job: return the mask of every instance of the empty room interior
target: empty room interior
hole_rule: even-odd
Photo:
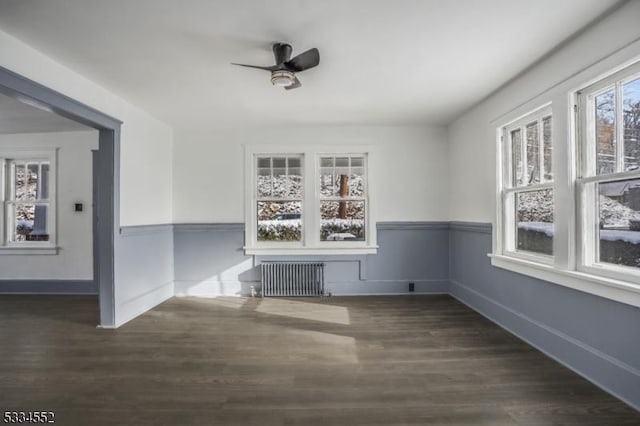
[[[70,425],[640,425],[640,1],[594,0],[359,0],[187,1],[0,0],[0,414],[5,424],[53,423]]]

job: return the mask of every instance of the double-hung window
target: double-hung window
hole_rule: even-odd
[[[569,92],[553,91],[544,96],[554,100],[553,109],[558,112],[552,120],[550,105],[536,110],[499,129],[499,193],[492,264],[501,267],[640,307],[640,63],[636,63],[598,80],[594,80],[581,90]],[[572,81],[570,86],[577,87],[581,81]]]
[[[502,189],[501,193],[503,210],[502,225],[502,242],[504,252],[521,257],[532,257],[539,261],[550,263],[553,254],[554,212],[552,159],[552,138],[551,133],[552,123],[551,108],[547,107],[529,114],[502,128],[501,138],[503,147]]]
[[[320,202],[319,206],[320,216],[320,241],[366,241],[366,212],[367,208],[365,164],[366,157],[358,153],[358,155],[344,155],[320,156]]]
[[[256,206],[257,242],[302,242],[303,194],[302,155],[286,155],[268,156],[260,155],[255,158],[257,169],[255,190],[257,197]]]
[[[55,199],[55,151],[37,152],[16,151],[0,153],[0,175],[2,179],[0,194],[3,206],[0,217],[3,226],[0,231],[1,249],[10,249],[4,253],[18,252],[22,249],[43,249],[55,247],[55,226],[56,222]]]
[[[584,271],[617,278],[638,281],[640,277],[640,66],[636,65],[602,80],[578,92],[579,104],[578,124],[580,149],[578,175],[580,228],[579,233],[579,266]]]
[[[246,158],[247,175],[246,202],[246,233],[245,250],[247,254],[358,254],[375,253],[377,247],[370,192],[370,149],[360,147],[327,151],[321,147],[300,150],[292,146],[267,148],[258,145],[247,147]]]

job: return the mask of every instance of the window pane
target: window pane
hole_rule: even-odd
[[[271,158],[269,157],[262,157],[258,158],[258,168],[265,168],[270,169],[271,165]]]
[[[364,167],[352,167],[348,182],[349,186],[349,195],[353,197],[364,197]]]
[[[274,167],[273,172],[273,197],[286,197],[288,193],[288,181],[286,173],[286,167]],[[276,159],[274,159],[274,166],[276,163]]]
[[[298,158],[298,167],[288,167],[288,180],[287,184],[288,190],[287,198],[302,198],[303,191],[302,184],[302,168],[299,166],[300,162]]]
[[[17,200],[23,201],[27,199],[27,188],[25,178],[25,164],[15,164],[14,179],[14,199]]]
[[[365,201],[321,201],[320,209],[321,211],[321,218],[320,241],[365,241]]]
[[[522,162],[522,145],[521,133],[520,129],[511,131],[511,136],[512,158],[512,186],[521,186],[523,181],[522,178],[522,173],[523,169]]]
[[[553,150],[552,141],[552,117],[547,117],[543,119],[543,130],[544,156],[543,167],[544,165],[543,177],[545,181],[553,181],[552,164],[552,148]]]
[[[286,168],[286,161],[287,159],[283,157],[272,158],[273,167],[274,169],[277,168]]]
[[[640,78],[623,85],[623,106],[624,140],[625,170],[635,170],[640,168]]]
[[[596,143],[596,170],[597,174],[604,174],[616,172],[616,148],[615,125],[615,93],[613,89],[595,97]]]
[[[322,157],[320,161],[320,162],[321,167],[328,167],[333,168],[334,166],[334,158],[332,157]]]
[[[271,168],[258,168],[257,185],[258,185],[257,192],[258,197],[268,197],[272,196],[272,183]]]
[[[536,253],[552,255],[553,251],[554,218],[553,215],[553,194],[551,189],[544,189],[544,190],[521,192],[516,194],[517,229],[516,242],[517,249]]]
[[[257,241],[300,241],[302,233],[301,217],[302,209],[302,205],[301,201],[289,201],[285,202],[275,201],[262,201],[257,203],[258,218],[257,237]]]
[[[627,180],[603,183],[598,184],[599,235],[600,253],[598,261],[628,266],[640,267],[640,178]]]
[[[347,168],[349,165],[349,158],[347,157],[339,157],[335,159],[335,165],[336,167],[340,167]]]
[[[526,135],[527,139],[526,152],[527,169],[526,184],[534,184],[540,182],[539,153],[540,153],[538,127],[538,122],[527,124],[526,129]]]
[[[49,241],[49,236],[47,222],[47,205],[23,204],[13,205],[14,231],[14,242],[35,241]]]
[[[44,200],[49,199],[49,174],[50,170],[49,163],[41,163],[41,177],[40,175],[41,182],[41,191],[40,198]]]
[[[27,176],[28,180],[27,187],[27,200],[31,201],[35,201],[38,197],[38,173],[39,165],[31,163],[27,165]]]
[[[320,172],[320,188],[321,196],[325,196],[325,197],[334,195],[334,190],[335,186],[334,182],[333,169],[332,167],[321,167]]]
[[[300,168],[301,166],[301,159],[297,157],[291,157],[287,159],[287,166],[290,168]]]

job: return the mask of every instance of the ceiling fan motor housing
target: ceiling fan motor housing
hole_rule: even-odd
[[[284,87],[289,86],[293,84],[295,80],[295,76],[293,72],[285,70],[277,70],[271,72],[271,83],[276,86]]]

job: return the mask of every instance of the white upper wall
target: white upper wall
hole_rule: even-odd
[[[448,127],[449,151],[450,215],[450,220],[490,222],[494,221],[496,194],[496,129],[510,120],[548,102],[552,102],[554,118],[554,140],[558,147],[565,147],[568,136],[567,111],[570,93],[613,68],[640,55],[640,0],[627,3],[569,42],[486,100],[460,117]],[[556,178],[567,171],[556,169]],[[554,169],[560,165],[554,163]]]
[[[98,131],[85,131],[6,135],[0,135],[0,150],[15,148],[57,148],[57,186],[56,190],[57,226],[57,244],[60,249],[57,255],[20,255],[3,253],[0,257],[0,279],[56,279],[93,280],[92,211],[92,149],[98,148]],[[74,203],[84,203],[83,212],[74,212]]]
[[[446,130],[442,127],[336,127],[220,128],[203,131],[189,130],[179,130],[175,131],[174,169],[174,223],[220,222],[244,222],[244,155],[243,144],[326,144],[369,145],[375,148],[374,164],[370,168],[375,175],[375,183],[372,192],[377,208],[376,221],[428,221],[448,220],[448,189],[446,180],[447,168],[447,155]]]
[[[121,137],[121,176],[120,185],[121,225],[132,225],[170,223],[172,215],[171,208],[172,181],[171,156],[172,133],[170,127],[102,87],[62,65],[6,33],[0,30],[0,66],[62,93],[93,108],[118,119],[123,122]]]

